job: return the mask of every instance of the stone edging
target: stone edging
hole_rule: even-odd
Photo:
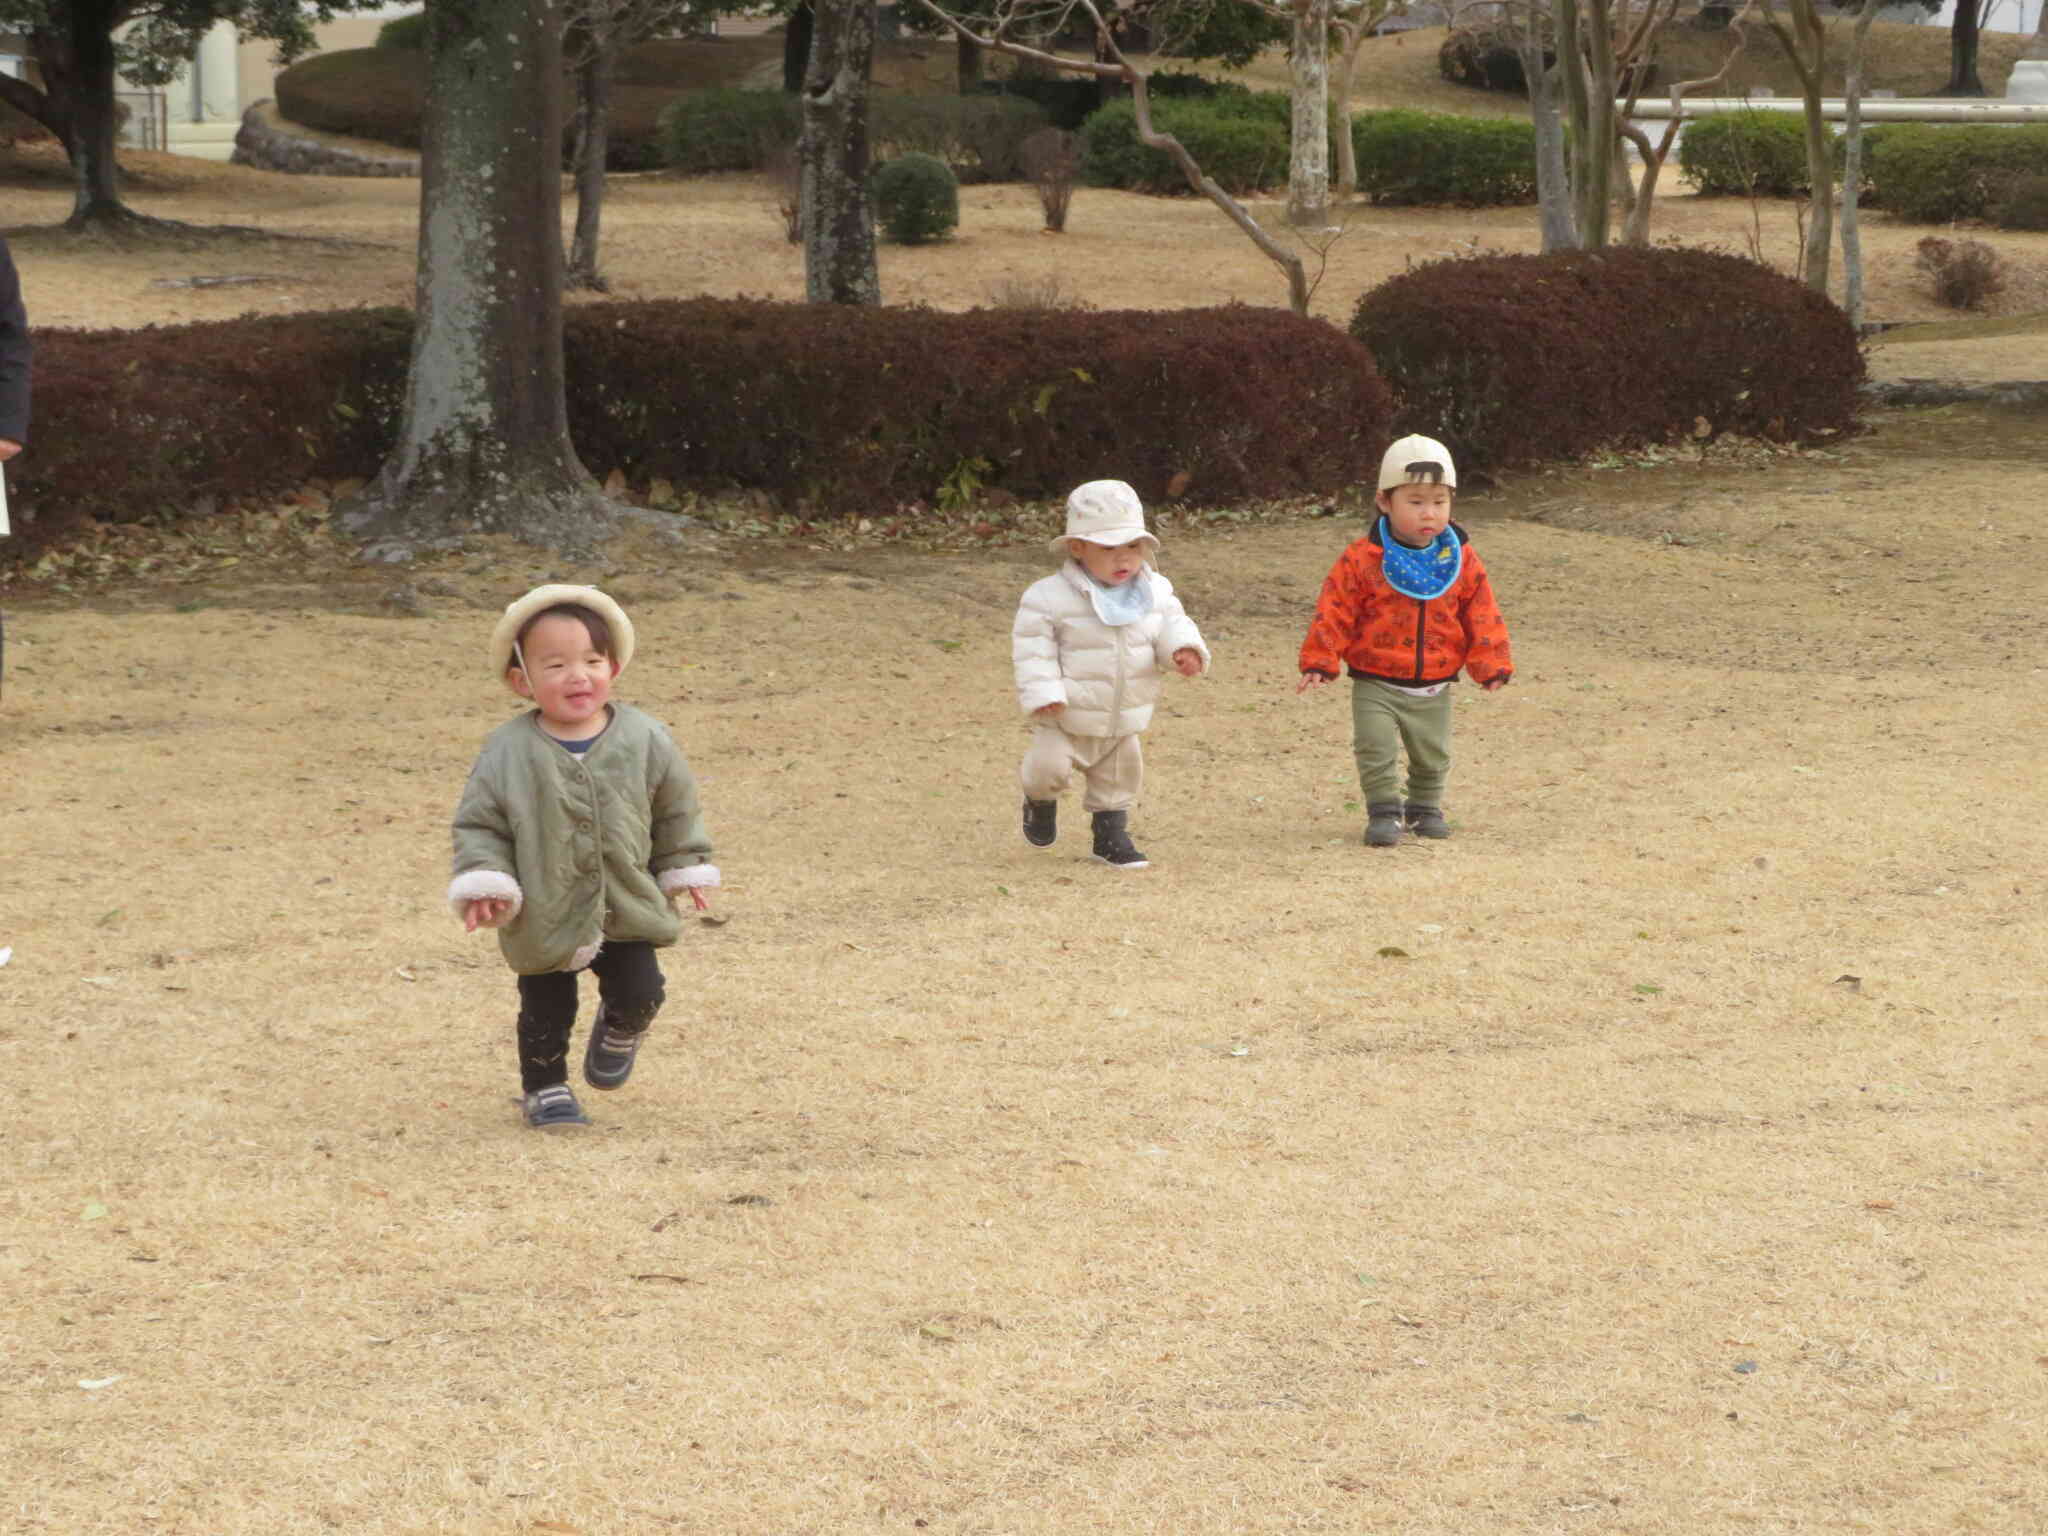
[[[231,159],[233,163],[284,173],[366,177],[415,178],[421,173],[418,155],[353,147],[352,142],[314,133],[282,119],[269,99],[256,102],[244,113]]]

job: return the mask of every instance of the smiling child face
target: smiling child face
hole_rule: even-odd
[[[523,668],[515,662],[507,677],[515,692],[534,701],[540,710],[543,729],[564,740],[577,740],[596,735],[608,721],[607,706],[613,678],[619,670],[616,662],[599,649],[583,621],[565,614],[545,614],[531,625],[518,645],[525,664]]]

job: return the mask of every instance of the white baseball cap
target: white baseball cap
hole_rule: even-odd
[[[1399,439],[1386,450],[1381,462],[1377,490],[1384,491],[1408,484],[1441,484],[1455,489],[1457,483],[1455,465],[1449,450],[1437,440],[1421,435],[1411,435]]]
[[[1159,540],[1145,528],[1143,503],[1129,483],[1118,480],[1097,480],[1080,485],[1069,494],[1066,504],[1066,532],[1049,543],[1054,552],[1064,552],[1067,539],[1077,539],[1111,548],[1138,540],[1148,541],[1155,549]]]

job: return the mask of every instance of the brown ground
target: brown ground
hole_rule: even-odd
[[[1027,540],[963,553],[694,532],[577,569],[490,545],[400,572],[351,567],[319,530],[319,506],[154,539],[157,573],[100,580],[91,550],[12,594],[0,775],[0,1154],[9,1172],[0,1240],[0,1488],[9,1530],[58,1533],[1176,1532],[2040,1532],[2048,1519],[2038,1420],[2048,1368],[2044,1225],[2043,724],[2048,473],[2038,417],[1957,408],[1890,415],[1836,451],[1773,455],[1742,444],[1534,476],[1464,504],[1516,632],[1515,686],[1462,698],[1449,844],[1362,850],[1341,699],[1291,696],[1292,656],[1318,581],[1357,519],[1169,522],[1166,564],[1217,651],[1214,677],[1173,688],[1150,737],[1141,876],[1085,863],[1076,806],[1051,852],[1016,837],[1006,630],[1017,593],[1047,562]],[[548,1140],[516,1125],[509,977],[441,908],[446,817],[477,742],[506,709],[480,658],[494,608],[544,574],[604,581],[642,626],[623,694],[671,721],[700,772],[729,886],[670,958],[671,1002],[638,1075],[584,1134]],[[20,242],[37,318],[96,323],[403,296],[410,244],[405,186],[265,183],[264,199],[167,192],[143,207],[374,242],[303,259],[292,246],[77,254],[40,235]],[[1193,205],[1083,196],[1072,236],[1038,237],[1014,193],[971,193],[961,242],[884,258],[891,295],[970,303],[1001,277],[1051,274],[1101,304],[1272,297],[1272,280]],[[787,259],[749,186],[622,188],[613,261],[630,292],[788,291]],[[1521,238],[1510,220],[1371,214],[1341,247],[1331,312],[1405,253]],[[259,270],[295,281],[240,293],[151,288],[155,278]],[[1665,231],[1720,211],[1674,200]]]

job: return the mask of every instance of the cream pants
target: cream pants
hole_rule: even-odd
[[[1143,779],[1140,737],[1135,733],[1113,737],[1072,736],[1054,724],[1036,724],[1019,769],[1019,780],[1026,799],[1054,800],[1066,791],[1077,768],[1085,778],[1084,808],[1090,812],[1128,810],[1134,807]]]

